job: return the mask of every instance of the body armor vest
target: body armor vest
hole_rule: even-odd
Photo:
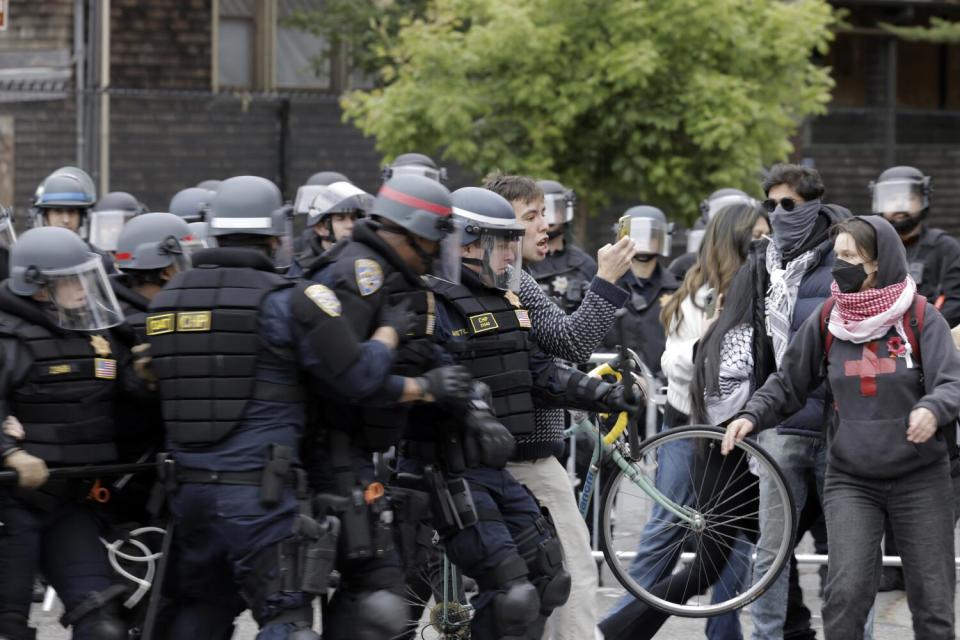
[[[34,360],[25,381],[9,396],[11,414],[17,417],[24,427],[25,439],[20,443],[27,452],[55,464],[84,464],[110,462],[117,458],[113,409],[118,371],[116,344],[108,333],[90,335],[74,332],[59,332],[6,312],[0,312],[0,333],[17,338],[26,345]]]
[[[563,251],[550,254],[542,261],[529,263],[529,271],[546,295],[556,302],[565,312],[570,313],[578,308],[588,290],[596,269],[592,259],[575,246],[569,245]]]
[[[435,292],[455,308],[465,323],[465,340],[451,340],[445,345],[460,364],[466,367],[476,379],[485,383],[491,390],[494,412],[499,420],[515,436],[528,435],[534,431],[534,408],[532,396],[533,379],[529,367],[530,340],[529,335],[530,323],[527,311],[521,307],[516,295],[483,288],[471,289],[465,286],[437,280],[432,285]]]
[[[243,417],[247,403],[252,399],[280,402],[301,402],[304,394],[299,386],[274,384],[254,379],[258,364],[277,358],[258,335],[259,309],[266,295],[295,284],[279,275],[250,268],[211,267],[203,266],[178,274],[152,301],[145,332],[151,345],[152,367],[159,381],[164,419],[168,435],[173,442],[185,447],[209,445],[218,442],[233,430]]]

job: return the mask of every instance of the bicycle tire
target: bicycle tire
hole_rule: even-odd
[[[709,617],[741,608],[758,598],[776,579],[787,564],[793,551],[796,514],[792,496],[781,469],[767,452],[749,440],[736,444],[741,457],[716,458],[711,460],[710,456],[719,456],[719,446],[725,431],[716,427],[690,426],[667,430],[641,443],[637,460],[629,461],[630,466],[644,473],[643,465],[657,467],[660,461],[650,462],[649,456],[663,450],[663,445],[675,442],[701,442],[705,448],[698,454],[707,456],[705,466],[720,463],[722,469],[728,459],[739,465],[745,459],[749,470],[751,456],[770,476],[776,489],[771,505],[779,501],[781,507],[770,513],[782,515],[785,535],[777,542],[774,558],[769,569],[760,576],[753,576],[745,590],[717,603],[701,603],[699,599],[711,586],[704,584],[695,584],[689,589],[690,569],[679,602],[659,596],[649,590],[671,592],[677,588],[672,582],[676,562],[655,579],[656,586],[644,587],[630,575],[630,569],[620,561],[626,555],[618,549],[613,534],[613,521],[624,516],[614,516],[620,486],[626,480],[654,504],[653,498],[637,486],[620,468],[604,490],[601,503],[600,541],[607,565],[620,584],[635,597],[664,612],[685,617]],[[716,482],[709,493],[713,511],[726,502],[724,509],[714,513],[709,510],[696,509],[704,521],[703,528],[699,533],[685,523],[676,526],[689,528],[676,548],[669,548],[669,554],[678,556],[683,542],[698,537],[701,543],[706,539],[708,543],[698,548],[698,552],[709,558],[706,546],[716,551],[723,542],[728,539],[732,523],[741,524],[749,519],[739,515],[730,516],[736,509],[730,502],[736,495],[722,499],[716,495]],[[705,493],[702,485],[697,493],[698,507],[704,506],[699,502]],[[741,479],[744,473],[737,470],[738,483],[751,482],[749,478]],[[690,600],[698,590],[697,603],[690,604]],[[692,481],[698,472],[692,469],[689,474]],[[745,500],[753,495],[741,490]],[[758,494],[756,501],[758,505],[758,520],[760,499]],[[706,533],[712,522],[712,533]],[[733,529],[746,529],[735,525]],[[679,535],[676,530],[669,535]],[[714,564],[713,572],[719,571]],[[661,528],[667,525],[654,524]],[[665,561],[664,568],[671,564]],[[704,580],[708,573],[705,569]]]

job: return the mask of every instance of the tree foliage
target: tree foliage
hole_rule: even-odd
[[[905,27],[886,24],[880,24],[883,29],[905,40],[949,44],[960,44],[960,22],[952,22],[943,18],[931,17],[929,27],[917,26]]]
[[[755,191],[761,166],[786,158],[793,148],[789,139],[805,116],[824,112],[832,84],[828,70],[812,62],[813,54],[827,51],[834,16],[826,0],[523,0],[431,0],[419,16],[404,21],[393,37],[381,41],[381,86],[343,96],[344,116],[376,139],[377,148],[389,157],[411,150],[440,154],[481,175],[494,168],[559,180],[599,204],[616,197],[655,203],[681,217],[692,218],[698,201],[716,187],[737,186]]]

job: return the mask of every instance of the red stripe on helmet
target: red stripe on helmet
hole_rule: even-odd
[[[132,259],[132,254],[128,252],[123,252],[125,253],[119,253],[115,254],[115,258],[118,260],[127,260]]]
[[[390,200],[409,206],[429,211],[442,216],[448,216],[452,215],[452,208],[430,202],[402,192],[383,184],[377,196],[382,196]]]

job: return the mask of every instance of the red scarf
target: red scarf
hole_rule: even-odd
[[[890,310],[904,291],[907,285],[906,279],[905,281],[882,288],[876,288],[854,293],[841,293],[835,280],[831,285],[831,292],[836,302],[836,308],[844,321],[857,322],[882,314]]]

